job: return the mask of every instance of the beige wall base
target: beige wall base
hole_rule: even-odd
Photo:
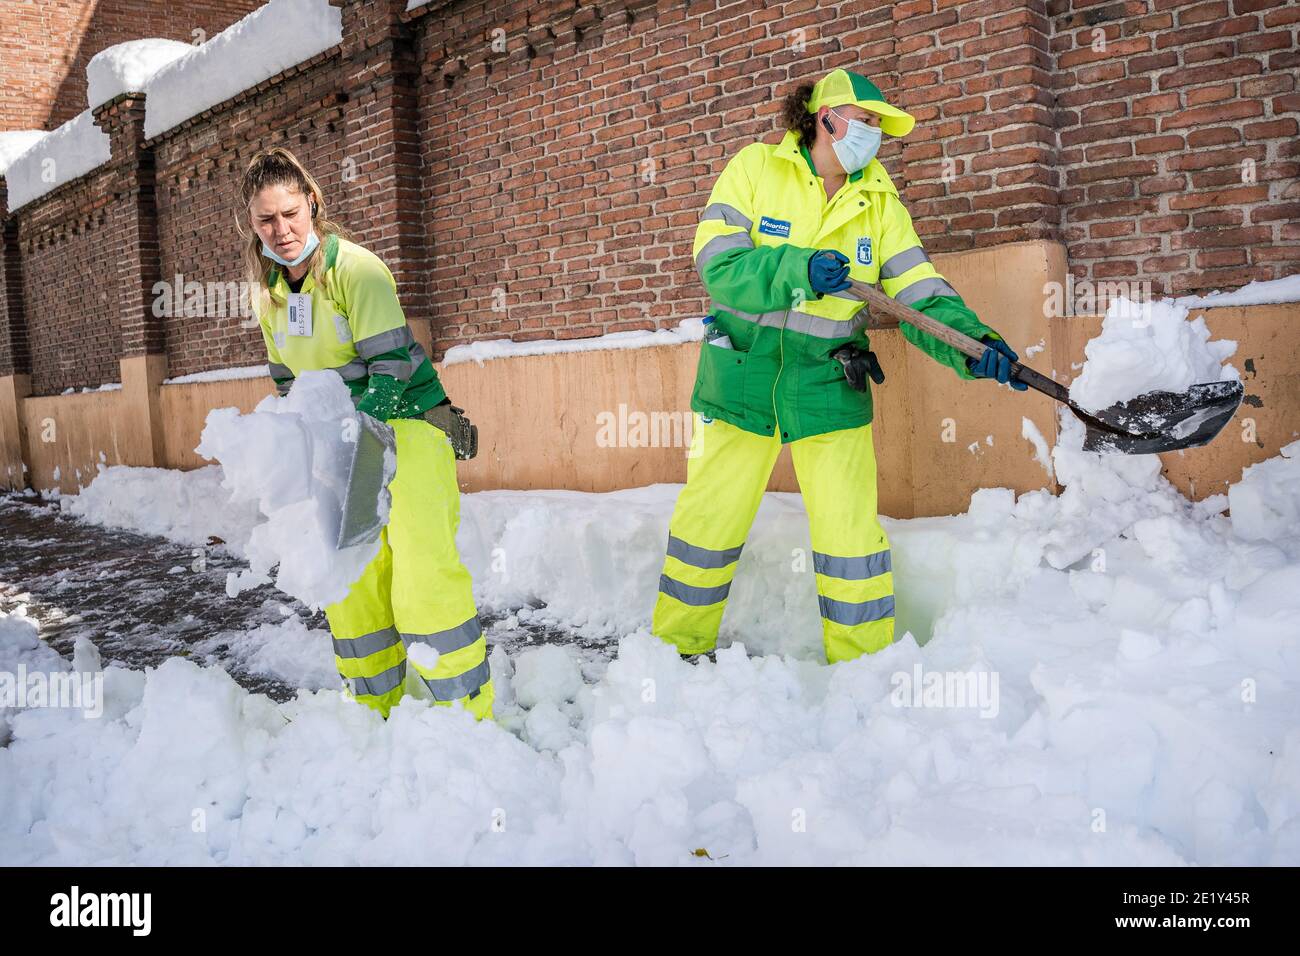
[[[30,485],[25,463],[28,458],[26,428],[21,412],[22,403],[30,394],[30,374],[13,374],[0,377],[0,486],[7,490],[22,490]]]

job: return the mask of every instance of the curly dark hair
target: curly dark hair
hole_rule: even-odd
[[[813,84],[802,84],[786,96],[783,102],[781,118],[787,129],[796,131],[800,142],[810,148],[816,137],[816,114],[808,112],[807,108],[814,89]]]

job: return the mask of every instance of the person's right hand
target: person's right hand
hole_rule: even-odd
[[[844,291],[850,288],[848,258],[836,250],[825,249],[817,252],[809,259],[809,274],[810,286],[819,297],[824,294]]]

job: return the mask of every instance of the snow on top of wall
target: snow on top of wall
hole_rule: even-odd
[[[1179,305],[1189,308],[1289,303],[1300,301],[1300,274],[1274,280],[1262,281],[1253,281],[1236,290],[1228,292],[1216,292],[1201,296],[1191,296],[1178,298],[1173,301]]]
[[[24,130],[18,131],[0,132],[0,177],[5,176],[9,168],[16,159],[31,148],[47,134],[43,131],[37,130]]]
[[[12,162],[6,173],[9,209],[13,211],[108,162],[111,157],[109,136],[94,123],[93,115],[87,110],[47,134]]]
[[[162,384],[183,384],[269,377],[268,365],[264,363],[259,365],[244,366],[210,370],[164,379]]]
[[[342,42],[341,11],[324,0],[272,0],[156,73],[147,88],[145,135],[151,138],[253,86]]]
[[[125,92],[145,92],[150,79],[162,68],[193,51],[195,47],[190,44],[164,38],[144,38],[110,46],[93,57],[86,68],[88,84],[88,102],[91,109],[108,102]]]
[[[616,332],[590,338],[517,342],[506,339],[480,341],[454,346],[447,351],[441,364],[445,366],[476,360],[481,366],[487,359],[582,351],[639,348],[650,346],[679,345],[691,341],[700,341],[703,337],[703,321],[699,318],[685,319],[673,330],[663,329]]]

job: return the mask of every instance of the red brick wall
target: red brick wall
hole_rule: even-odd
[[[1178,293],[1236,287],[1254,279],[1271,279],[1295,273],[1300,262],[1300,99],[1295,78],[1300,64],[1300,6],[1292,0],[1137,0],[1106,3],[1084,0],[1051,0],[1060,159],[1065,181],[1061,196],[1063,238],[1068,242],[1071,270],[1079,277],[1151,280],[1154,291]]]
[[[111,208],[101,200],[111,189],[112,171],[106,168],[62,190],[48,202],[33,204],[21,222],[19,238],[23,272],[24,300],[31,359],[32,390],[35,395],[59,394],[68,387],[82,388],[120,381],[121,323],[122,310],[118,283],[114,281],[118,265]]]
[[[85,68],[92,56],[118,43],[150,36],[190,42],[215,34],[262,5],[266,0],[187,0],[183,3],[148,0],[2,0],[0,8],[0,131],[23,129],[53,129],[87,108]]]

